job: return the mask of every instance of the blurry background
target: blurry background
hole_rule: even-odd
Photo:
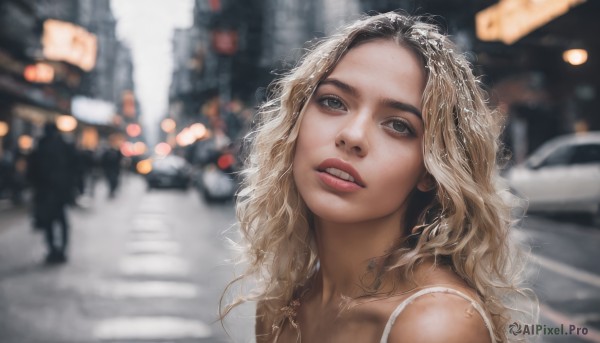
[[[1,342],[95,342],[99,341],[190,342],[253,341],[252,305],[241,308],[228,322],[231,338],[215,322],[219,295],[233,275],[227,239],[237,239],[235,230],[225,231],[235,223],[233,204],[243,136],[249,131],[256,106],[266,97],[266,87],[278,74],[292,67],[311,40],[328,35],[343,24],[362,15],[401,9],[411,14],[432,14],[463,51],[490,93],[490,103],[505,120],[506,161],[501,174],[512,193],[529,201],[529,210],[513,236],[533,249],[528,280],[541,299],[541,323],[549,326],[572,325],[586,329],[586,335],[540,336],[542,342],[600,342],[600,230],[600,139],[599,90],[600,0],[563,0],[177,0],[0,0],[0,319]],[[75,153],[67,216],[71,233],[67,263],[45,264],[43,233],[33,228],[35,193],[28,175],[28,164],[48,121],[54,123]]]

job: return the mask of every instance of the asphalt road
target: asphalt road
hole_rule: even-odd
[[[581,221],[574,222],[568,219],[559,220],[530,215],[523,221],[521,229],[514,230],[514,237],[524,243],[530,250],[531,261],[528,268],[528,283],[538,296],[540,304],[540,321],[535,325],[541,325],[542,333],[539,337],[541,342],[600,342],[600,262],[600,228],[587,226]],[[558,329],[559,334],[547,332]],[[544,335],[544,324],[548,330]],[[579,327],[579,335],[574,335]]]
[[[234,222],[233,204],[206,205],[196,191],[160,190],[147,191],[142,179],[127,175],[122,189],[115,199],[107,199],[105,185],[99,184],[94,199],[86,203],[86,208],[75,208],[69,211],[72,233],[68,264],[53,266],[43,265],[45,250],[42,235],[32,230],[25,210],[6,210],[0,213],[0,327],[0,343],[69,342],[211,342],[253,342],[253,306],[246,306],[236,311],[226,323],[230,337],[223,329],[218,319],[218,303],[225,286],[234,276],[234,264],[226,262],[234,257],[226,238],[235,238],[235,233],[227,230]]]
[[[160,190],[147,191],[142,179],[127,175],[116,199],[108,199],[104,184],[99,184],[94,198],[69,211],[72,233],[68,264],[47,267],[43,262],[45,252],[43,237],[31,228],[26,209],[0,208],[0,342],[5,343],[172,342],[253,342],[253,305],[243,305],[226,322],[227,334],[217,319],[218,305],[224,287],[240,269],[231,262],[235,255],[227,240],[236,238],[234,210],[231,203],[210,205],[204,202],[196,191]],[[524,220],[521,228],[514,231],[514,238],[531,248],[531,262],[527,270],[528,282],[540,299],[540,320],[535,323],[520,323],[522,332],[525,325],[539,325],[538,342],[600,342],[600,229],[570,222],[531,216]],[[572,326],[580,335],[568,334]]]

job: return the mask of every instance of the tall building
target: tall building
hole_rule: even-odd
[[[531,6],[550,6],[550,3],[513,0],[311,0],[304,1],[288,0],[234,1],[230,0],[195,0],[194,28],[199,34],[190,38],[202,47],[199,59],[188,53],[192,60],[202,61],[202,71],[187,71],[191,86],[191,91],[181,107],[186,115],[199,116],[203,105],[213,96],[220,95],[222,100],[237,96],[252,105],[260,101],[266,87],[278,74],[294,66],[309,41],[329,34],[342,25],[362,15],[397,10],[416,15],[432,15],[443,31],[449,33],[490,90],[492,106],[499,106],[508,118],[506,143],[525,155],[551,137],[568,132],[600,129],[600,117],[596,113],[600,83],[597,77],[598,61],[595,57],[600,48],[594,32],[598,32],[600,23],[595,18],[600,12],[600,1],[575,2],[559,0],[553,3],[573,3],[567,11],[548,18],[544,23],[534,25],[517,40],[510,43],[484,40],[478,37],[476,19],[479,12],[492,7],[496,8],[496,18],[515,27],[526,27],[533,24],[532,17],[544,11],[531,12]],[[236,40],[235,52],[231,54],[218,53],[215,43],[215,31],[234,32]],[[587,49],[590,59],[580,67],[563,62],[562,53],[573,47]],[[514,13],[502,13],[500,4],[515,9]],[[186,73],[185,68],[178,71],[177,78]],[[171,93],[172,99],[184,99],[175,93]],[[511,137],[511,132],[518,133],[520,138]]]
[[[115,37],[116,22],[111,10],[109,0],[15,0],[0,2],[0,123],[9,128],[2,138],[4,149],[27,150],[28,146],[17,142],[28,142],[39,133],[42,122],[55,120],[61,116],[76,116],[79,124],[74,132],[74,139],[82,139],[86,131],[100,129],[101,134],[119,129],[120,118],[114,116],[124,88],[134,93],[131,55]],[[79,117],[76,109],[81,110],[82,106],[84,117]],[[101,107],[105,109],[101,114],[96,110]],[[92,136],[98,137],[97,131]]]

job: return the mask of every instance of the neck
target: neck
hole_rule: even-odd
[[[336,303],[344,297],[356,297],[364,294],[364,289],[382,280],[376,280],[378,267],[381,262],[380,257],[384,255],[388,249],[402,237],[402,231],[400,225],[401,221],[398,215],[367,222],[347,224],[333,223],[317,218],[315,221],[316,237],[320,266],[314,285],[317,294],[320,294],[320,301],[322,305]],[[382,284],[380,289],[387,289],[386,285]]]

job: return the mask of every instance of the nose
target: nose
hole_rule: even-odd
[[[369,149],[368,138],[368,116],[355,115],[353,116],[348,115],[348,120],[340,129],[335,140],[336,147],[344,150],[345,152],[362,157],[366,155]]]

